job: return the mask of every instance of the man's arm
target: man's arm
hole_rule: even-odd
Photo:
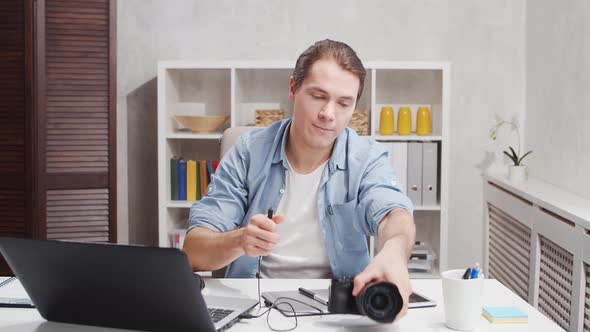
[[[397,286],[404,301],[404,307],[396,319],[403,317],[407,313],[409,297],[412,292],[407,264],[413,246],[415,242],[415,224],[411,215],[405,209],[397,208],[390,211],[380,222],[378,228],[378,239],[379,251],[371,263],[366,267],[364,271],[355,277],[354,284],[353,295],[357,296],[367,284],[373,281],[388,281],[393,283]]]
[[[378,250],[379,252],[387,246],[392,246],[392,242],[397,244],[396,252],[401,252],[405,254],[405,260],[409,259],[413,247],[415,242],[415,236],[416,230],[414,221],[412,217],[405,209],[397,208],[390,211],[380,223],[378,229]],[[388,245],[389,240],[394,240],[389,244]]]
[[[276,231],[276,225],[283,221],[284,216],[280,215],[274,216],[272,220],[261,214],[256,214],[250,219],[248,225],[245,227],[225,232],[219,232],[202,227],[195,227],[189,231],[184,241],[183,250],[188,256],[190,264],[195,271],[211,271],[219,269],[227,265],[244,254],[251,256],[264,256],[269,255],[271,251],[279,240],[280,236]]]
[[[242,234],[244,229],[238,229],[227,232],[218,232],[202,227],[197,227],[189,231],[185,238],[184,245],[182,250],[187,254],[190,263],[194,271],[211,271],[219,269],[229,264],[242,255],[244,252],[240,244]]]

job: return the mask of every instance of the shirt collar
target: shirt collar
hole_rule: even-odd
[[[346,161],[347,155],[347,144],[348,130],[345,128],[339,135],[336,140],[328,165],[331,175],[337,169],[343,170],[347,169],[347,165]],[[275,153],[273,157],[273,163],[282,162],[283,168],[288,169],[288,164],[286,154],[286,146],[291,125],[292,119],[290,118],[284,122],[279,131],[277,136],[281,136],[279,148],[275,149]]]

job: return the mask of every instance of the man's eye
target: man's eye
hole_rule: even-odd
[[[340,103],[341,106],[346,108],[347,107],[351,106],[350,105],[346,103]]]
[[[319,95],[312,95],[312,98],[320,100],[323,100],[324,98],[323,96]]]

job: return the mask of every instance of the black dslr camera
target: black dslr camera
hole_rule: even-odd
[[[352,296],[353,284],[353,280],[349,278],[344,279],[332,279],[329,291],[328,311],[332,313],[341,314],[357,314],[364,315],[378,322],[385,323],[393,322],[403,306],[403,300],[397,286],[389,282],[374,282],[367,285],[357,297]]]

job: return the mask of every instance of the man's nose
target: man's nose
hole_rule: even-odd
[[[330,121],[334,119],[335,111],[335,106],[333,102],[327,102],[321,110],[319,114],[320,118],[324,120]]]

